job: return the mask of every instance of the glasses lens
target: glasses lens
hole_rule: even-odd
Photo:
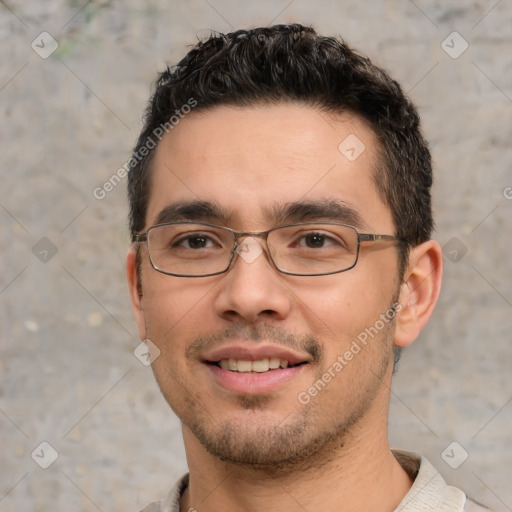
[[[148,231],[148,248],[152,264],[156,269],[169,274],[185,276],[196,276],[212,274],[224,271],[229,264],[234,243],[233,235],[229,230],[202,224],[183,223],[181,224],[171,224],[152,227]]]
[[[287,273],[303,275],[319,275],[343,271],[349,269],[356,263],[358,248],[358,236],[355,229],[348,226],[332,224],[302,224],[275,229],[270,232],[268,238],[268,245],[274,261],[279,270]]]

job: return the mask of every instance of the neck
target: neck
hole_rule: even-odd
[[[181,511],[198,510],[209,512],[218,512],[228,510],[243,510],[249,512],[265,510],[286,510],[291,512],[309,510],[360,512],[369,510],[394,511],[411,486],[410,479],[390,451],[387,439],[387,429],[379,423],[378,428],[368,429],[368,425],[357,424],[340,439],[336,439],[320,453],[298,466],[276,470],[271,468],[257,468],[223,462],[208,453],[184,425],[184,437],[190,472],[189,486],[182,498]],[[372,423],[371,418],[363,418],[360,423]]]

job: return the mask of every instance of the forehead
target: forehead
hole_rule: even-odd
[[[152,164],[150,194],[146,220],[147,225],[154,224],[162,210],[172,204],[191,202],[206,202],[217,205],[224,215],[222,220],[237,229],[266,229],[272,220],[268,213],[272,211],[283,211],[283,205],[306,203],[330,204],[338,203],[354,211],[365,226],[392,226],[391,213],[378,194],[373,178],[378,161],[377,140],[372,130],[358,117],[347,113],[334,116],[309,106],[292,104],[238,108],[223,106],[189,114],[164,137],[157,147]]]

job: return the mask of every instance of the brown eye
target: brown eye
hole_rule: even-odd
[[[325,242],[326,242],[326,237],[323,235],[317,233],[313,233],[304,237],[305,243],[307,247],[312,248],[316,248],[323,247]]]
[[[334,235],[329,236],[329,234],[318,232],[308,232],[300,235],[295,245],[295,246],[299,248],[320,249],[327,247],[332,247],[336,246],[341,247],[344,245],[340,239]]]
[[[206,247],[208,243],[208,239],[206,237],[202,236],[198,236],[194,237],[190,237],[185,240],[188,244],[189,248],[196,249],[204,248]]]
[[[204,234],[197,233],[193,233],[181,237],[177,240],[173,242],[172,247],[177,247],[185,249],[194,249],[194,250],[211,248],[215,246],[214,241],[208,236]]]

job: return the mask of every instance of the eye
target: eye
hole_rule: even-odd
[[[202,233],[191,233],[181,237],[177,240],[173,242],[172,247],[180,247],[186,249],[206,249],[221,245],[223,245],[218,242],[214,242],[212,238]]]
[[[318,232],[309,232],[301,235],[297,243],[296,242],[296,247],[304,247],[312,249],[318,249],[330,246],[337,245],[342,245],[339,241],[332,237],[327,234]]]

